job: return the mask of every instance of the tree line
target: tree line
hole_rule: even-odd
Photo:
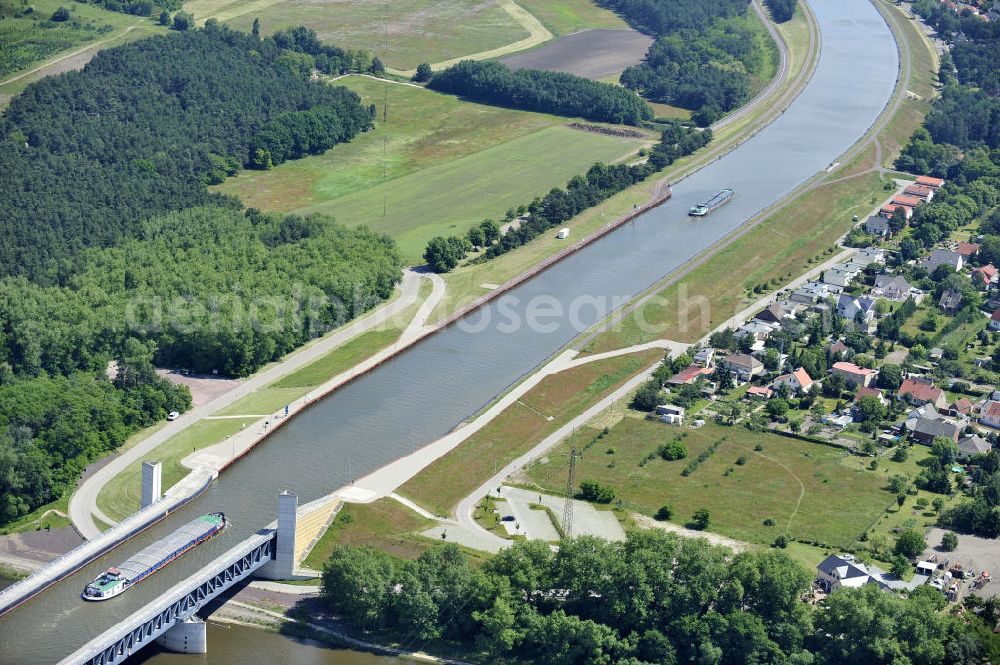
[[[514,71],[497,61],[478,61],[466,60],[433,75],[428,84],[432,89],[465,97],[479,102],[525,110],[584,118],[589,120],[623,124],[638,125],[653,118],[653,111],[636,94],[619,86],[592,81],[572,74],[526,69]]]
[[[996,653],[998,639],[984,620],[970,611],[960,616],[943,612],[946,600],[936,588],[918,587],[905,598],[884,592],[874,585],[836,590],[815,611],[799,598],[810,589],[812,575],[779,550],[735,552],[707,542],[654,531],[631,531],[624,542],[611,542],[588,536],[562,540],[555,552],[543,541],[516,542],[479,566],[470,565],[465,555],[454,545],[440,545],[410,562],[365,546],[336,548],[323,571],[323,600],[332,612],[361,628],[420,644],[444,639],[483,662],[530,662],[545,665],[672,665],[676,663],[830,665],[852,662],[880,665],[908,663],[965,664]]]
[[[336,139],[347,140],[372,126],[369,112],[353,92],[312,80],[289,60],[298,53],[280,48],[274,39],[260,39],[210,23],[203,29],[154,37],[100,52],[82,71],[45,78],[33,84],[12,101],[0,126],[0,170],[10,176],[0,179],[0,215],[4,232],[0,241],[0,270],[49,284],[63,283],[74,270],[73,260],[84,247],[113,245],[146,218],[169,211],[223,200],[204,188],[253,163],[255,138],[274,119],[286,113],[323,109],[335,111],[339,124]],[[291,143],[307,141],[311,125],[303,124],[303,134]]]
[[[699,130],[684,126],[677,120],[666,121],[659,143],[650,150],[646,161],[635,165],[595,163],[584,176],[574,176],[564,189],[555,188],[543,197],[538,197],[525,207],[522,222],[500,234],[496,224],[489,220],[469,231],[466,237],[435,237],[428,243],[424,258],[435,272],[448,272],[459,264],[469,252],[476,249],[485,250],[477,260],[486,261],[502,255],[527,243],[542,234],[616,194],[662,170],[681,157],[691,154],[712,141],[711,129]]]

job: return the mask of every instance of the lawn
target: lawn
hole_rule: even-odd
[[[185,8],[194,12],[196,17],[215,16],[232,27],[249,31],[254,19],[259,17],[263,34],[303,24],[316,31],[321,40],[345,48],[366,49],[383,59],[387,65],[397,69],[412,69],[422,62],[434,63],[507,45],[527,37],[529,33],[497,1],[467,0],[394,0],[390,2],[372,2],[368,0],[251,0],[197,0],[185,4]]]
[[[848,546],[881,515],[894,498],[882,489],[883,479],[878,473],[858,469],[843,462],[847,454],[838,449],[764,433],[754,433],[741,427],[731,428],[710,424],[699,430],[682,429],[634,417],[625,417],[600,440],[593,438],[600,430],[590,429],[577,439],[592,442],[577,463],[577,480],[593,479],[614,486],[618,498],[629,507],[651,516],[665,503],[674,509],[673,521],[683,525],[700,507],[710,510],[711,530],[733,538],[768,545],[780,534],[842,547]],[[553,450],[550,455],[530,467],[527,477],[545,491],[564,491],[568,460],[568,442]],[[643,459],[680,434],[687,449],[688,459],[667,462],[657,456],[640,466]],[[680,475],[687,463],[717,443],[714,453],[687,477]],[[763,524],[767,519],[773,520],[773,527]],[[764,446],[762,451],[754,451],[756,445]]]
[[[662,351],[654,350],[604,360],[584,365],[547,377],[519,400],[499,414],[495,419],[456,448],[436,461],[399,488],[398,492],[435,514],[448,515],[461,499],[501,468],[529,450],[546,436],[608,394],[640,370],[651,365],[662,356]]]
[[[420,553],[438,544],[434,541],[414,534],[429,528],[435,523],[424,518],[392,499],[384,498],[368,504],[345,504],[333,522],[303,562],[304,567],[320,570],[329,558],[335,547],[343,545],[370,546],[395,555],[415,559]]]
[[[120,520],[139,509],[141,489],[141,466],[143,461],[160,461],[162,465],[162,488],[168,489],[188,474],[190,470],[180,465],[180,461],[191,452],[222,442],[230,435],[239,432],[243,424],[240,419],[199,420],[159,446],[153,451],[131,465],[111,480],[99,493],[97,501],[99,509],[110,517]]]
[[[389,121],[378,122],[375,130],[317,156],[289,162],[270,172],[247,172],[220,185],[215,190],[239,196],[246,205],[269,210],[330,213],[346,224],[364,224],[395,236],[408,262],[420,263],[427,241],[435,235],[461,233],[486,217],[501,218],[509,207],[523,204],[582,173],[595,161],[616,161],[637,151],[646,142],[572,130],[561,126],[565,119],[468,103],[453,97],[407,86],[389,85]],[[353,77],[340,80],[378,107],[378,118],[383,118],[385,83]]]
[[[601,8],[589,0],[517,0],[519,4],[532,14],[556,36],[562,36],[586,29],[625,29],[629,27],[625,21],[609,10]]]

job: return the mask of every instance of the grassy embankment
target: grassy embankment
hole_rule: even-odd
[[[156,24],[155,19],[139,17],[106,10],[97,5],[63,0],[34,0],[30,4],[35,10],[18,18],[14,15],[23,12],[29,5],[15,0],[0,0],[0,14],[5,17],[0,24],[0,105],[4,105],[29,84],[48,74],[58,73],[81,67],[96,51],[167,30]],[[49,19],[58,7],[65,7],[71,11],[71,18],[66,22],[50,23]]]
[[[567,119],[469,103],[450,96],[408,86],[389,85],[389,121],[376,121],[376,129],[322,155],[289,162],[270,172],[246,172],[219,185],[216,190],[240,196],[245,204],[268,210],[294,210],[301,213],[328,212],[347,224],[363,224],[394,236],[407,262],[419,264],[428,240],[437,235],[461,234],[487,217],[501,218],[509,207],[525,203],[585,171],[595,161],[613,162],[633,154],[651,142],[576,131],[563,126]],[[386,83],[358,77],[338,80],[363,96],[365,103],[375,103],[382,119]]]
[[[873,145],[857,151],[856,156],[769,216],[735,242],[731,242],[699,264],[692,263],[651,290],[658,298],[623,319],[621,324],[597,337],[585,350],[597,353],[659,338],[693,342],[761,297],[751,292],[760,284],[772,290],[820,262],[829,248],[852,227],[852,215],[864,216],[885,197],[883,176],[873,170],[875,150]],[[932,95],[936,60],[916,26],[902,19],[897,25],[901,36],[910,43],[913,60],[910,81],[901,83],[900,88],[916,92],[922,100],[906,98],[877,135],[887,150],[898,147],[921,123]],[[701,321],[702,305],[694,303],[684,312],[680,311],[680,291],[685,288],[689,298],[702,296],[708,304],[707,325],[681,326],[680,321]],[[891,162],[897,154],[884,152],[884,163]],[[888,11],[898,14],[898,10],[890,7]]]
[[[430,292],[432,286],[426,282],[421,285],[418,301],[385,324],[355,337],[300,369],[248,395],[213,415],[219,416],[246,415],[246,420],[232,418],[199,420],[166,441],[143,459],[135,462],[109,482],[98,495],[98,507],[109,516],[119,520],[134,511],[139,507],[141,468],[142,461],[157,460],[163,463],[162,486],[167,489],[188,474],[189,470],[179,462],[190,453],[222,442],[263,415],[270,414],[287,404],[305,395],[331,378],[347,370],[396,342]],[[144,437],[150,432],[138,433]]]
[[[599,7],[589,0],[518,0],[518,4],[535,16],[545,27],[558,37],[589,29],[628,29],[628,23],[611,11]]]
[[[249,31],[254,19],[259,17],[264,35],[289,27],[304,25],[315,30],[323,41],[345,48],[366,49],[378,56],[390,67],[403,70],[413,69],[422,62],[433,63],[507,45],[527,37],[529,33],[496,2],[483,3],[477,0],[395,0],[389,3],[352,0],[333,3],[318,3],[305,0],[251,0],[195,0],[184,4],[196,17],[214,15],[221,21],[237,29]],[[389,28],[388,51],[384,49],[387,19]]]

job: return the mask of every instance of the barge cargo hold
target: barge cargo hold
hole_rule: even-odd
[[[143,549],[118,566],[110,568],[86,586],[81,596],[85,601],[103,601],[119,595],[153,574],[198,545],[222,531],[227,525],[225,514],[218,512],[203,515],[184,525],[168,536]]]
[[[734,191],[730,189],[724,189],[707,201],[691,208],[688,213],[690,216],[701,217],[705,216],[733,199],[735,195]]]

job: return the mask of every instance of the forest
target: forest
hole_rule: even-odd
[[[561,540],[557,551],[542,541],[515,542],[480,566],[473,566],[455,545],[441,545],[410,561],[369,548],[344,546],[335,550],[323,571],[322,596],[330,611],[366,631],[403,641],[405,646],[437,640],[454,645],[484,662],[529,662],[544,665],[670,665],[677,663],[815,665],[968,664],[996,657],[998,637],[991,632],[996,611],[955,615],[941,611],[948,602],[938,590],[920,586],[906,598],[883,592],[877,585],[838,589],[815,609],[799,599],[810,587],[812,575],[779,550],[735,552],[707,542],[652,530],[629,532],[625,542],[611,542],[588,536]]]
[[[4,274],[22,275],[45,284],[61,284],[76,270],[75,261],[84,247],[113,245],[145,219],[164,212],[215,202],[234,206],[207,192],[205,184],[218,182],[253,161],[259,133],[268,130],[258,141],[273,140],[276,118],[288,113],[323,109],[336,114],[340,126],[318,143],[306,139],[312,149],[320,150],[335,140],[344,141],[372,126],[369,112],[352,91],[310,80],[299,64],[310,55],[279,48],[274,39],[261,40],[208,22],[205,29],[154,37],[100,52],[84,70],[41,79],[12,101],[0,126],[0,171],[10,175],[0,180],[0,218],[5,232],[0,240],[0,265]],[[310,130],[311,123],[289,123]]]
[[[575,176],[564,189],[555,188],[543,197],[538,197],[524,208],[525,220],[516,228],[510,228],[501,235],[491,220],[471,229],[466,237],[434,237],[428,244],[424,257],[435,272],[448,272],[459,264],[470,250],[477,249],[485,250],[475,261],[485,261],[495,258],[527,243],[542,234],[616,194],[662,170],[681,157],[691,154],[712,141],[711,129],[699,130],[684,126],[679,120],[666,121],[659,143],[650,150],[647,161],[635,165],[595,163],[584,176]]]
[[[750,99],[756,78],[766,70],[775,55],[773,45],[765,34],[751,30],[745,15],[750,4],[745,0],[717,0],[696,4],[675,0],[607,0],[603,4],[621,13],[635,27],[656,37],[643,62],[626,69],[621,76],[621,83],[648,99],[696,111],[698,123],[707,126],[723,114],[744,104]]]
[[[527,69],[515,71],[496,61],[476,61],[466,60],[434,75],[427,86],[434,90],[459,95],[478,102],[525,110],[584,118],[589,120],[621,124],[638,125],[653,118],[653,113],[649,106],[632,92],[615,85],[597,82],[570,74]]]

